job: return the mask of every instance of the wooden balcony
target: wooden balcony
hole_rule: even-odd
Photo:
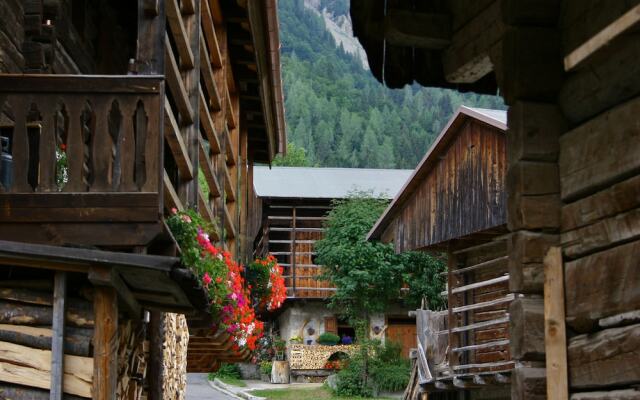
[[[76,244],[118,246],[147,245],[162,229],[163,168],[162,163],[164,109],[164,79],[158,76],[0,75],[0,105],[4,105],[11,121],[2,125],[2,135],[10,138],[10,152],[12,159],[12,171],[6,171],[10,181],[0,186],[0,239],[57,244]],[[65,166],[59,158],[67,158]]]
[[[511,353],[509,325],[509,305],[514,299],[514,294],[510,293],[508,285],[507,246],[502,237],[482,244],[454,251],[449,254],[448,276],[448,289],[441,294],[448,296],[448,310],[437,312],[426,310],[418,310],[417,315],[418,347],[418,367],[420,371],[420,384],[430,390],[444,390],[503,385],[509,383],[511,371],[515,364]]]

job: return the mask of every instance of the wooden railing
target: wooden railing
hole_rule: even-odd
[[[162,171],[164,79],[157,76],[19,75],[0,75],[0,105],[4,112],[2,135],[9,138],[8,152],[12,158],[10,163],[4,163],[3,183],[0,187],[0,222],[122,222],[159,221],[162,203]]]

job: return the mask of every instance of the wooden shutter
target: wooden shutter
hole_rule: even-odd
[[[327,332],[337,334],[337,321],[335,317],[325,317],[324,324],[325,328],[325,332]]]

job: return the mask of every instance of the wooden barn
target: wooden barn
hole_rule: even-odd
[[[252,255],[251,227],[255,226],[252,163],[269,163],[284,146],[283,98],[280,77],[278,25],[275,1],[173,0],[108,1],[104,0],[7,0],[0,3],[0,264],[0,398],[23,399],[144,399],[183,399],[187,370],[212,371],[223,361],[244,360],[249,353],[232,351],[230,338],[225,332],[213,332],[208,298],[196,275],[179,263],[179,250],[164,220],[171,209],[196,208],[205,219],[219,222],[220,234],[215,240],[242,262]]]
[[[262,226],[256,240],[256,255],[273,254],[283,268],[287,290],[287,299],[284,306],[271,318],[277,322],[281,337],[286,340],[299,336],[303,344],[290,346],[301,356],[291,360],[293,373],[303,374],[302,369],[313,369],[308,360],[319,351],[324,354],[325,349],[314,348],[321,333],[328,332],[354,337],[355,331],[348,323],[339,319],[333,311],[327,308],[325,299],[330,296],[335,289],[331,284],[317,279],[322,268],[316,261],[315,242],[323,237],[324,225],[327,214],[332,209],[332,201],[347,198],[353,191],[368,191],[381,198],[391,199],[410,175],[411,170],[397,170],[342,168],[254,167],[255,190],[262,207]],[[376,315],[371,318],[372,337],[387,338],[403,344],[403,354],[408,357],[410,349],[415,347],[415,319],[408,318],[407,311],[398,305],[392,305],[386,315]],[[325,359],[319,364],[322,369]],[[331,355],[330,351],[325,358]]]
[[[514,296],[509,311],[509,354],[515,364],[510,376],[512,399],[630,399],[639,397],[640,371],[640,276],[637,261],[640,255],[640,156],[640,60],[638,29],[640,21],[639,1],[586,1],[448,0],[419,2],[404,0],[351,0],[351,10],[354,32],[366,50],[372,74],[387,86],[396,87],[413,84],[501,95],[509,108],[506,141],[506,191],[507,254],[509,290]],[[430,236],[424,229],[432,219],[421,216],[418,238]],[[455,253],[450,262],[455,269],[461,259]],[[468,209],[461,217],[488,211]],[[478,382],[458,382],[469,389]],[[395,240],[407,241],[396,232]],[[431,381],[423,377],[421,383],[428,385]],[[468,187],[458,194],[464,197]]]
[[[506,111],[471,108],[461,106],[450,120],[409,179],[370,232],[368,239],[394,243],[397,252],[417,250],[438,254],[446,253],[448,261],[447,278],[447,310],[417,310],[418,337],[417,368],[421,381],[429,381],[424,390],[463,389],[471,383],[481,386],[495,398],[508,397],[509,392],[499,387],[508,382],[514,363],[509,350],[508,314],[507,309],[514,297],[509,291],[509,275],[507,266],[505,177],[506,171]]]

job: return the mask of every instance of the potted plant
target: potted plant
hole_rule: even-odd
[[[289,339],[290,343],[295,344],[302,344],[304,339],[298,336],[294,336]]]
[[[262,361],[260,364],[260,373],[261,379],[263,382],[270,383],[270,379],[272,367],[272,362],[270,361]]]
[[[340,338],[338,335],[328,332],[324,332],[326,333],[321,334],[318,339],[317,342],[322,345],[327,345],[332,346],[337,344],[340,342]]]
[[[275,338],[273,344],[274,342],[274,346],[276,355],[276,360],[280,360],[280,361],[284,360],[284,355],[286,348],[286,341],[280,338]]]

